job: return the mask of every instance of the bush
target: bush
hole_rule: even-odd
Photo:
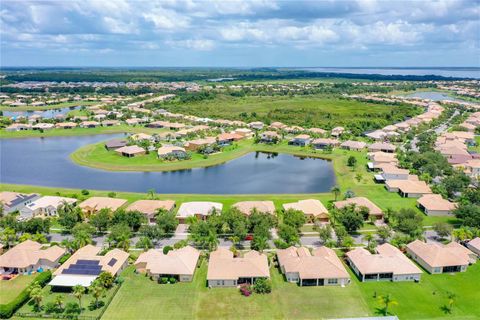
[[[57,312],[57,306],[52,302],[48,302],[43,306],[43,310],[48,314]]]
[[[59,264],[62,264],[72,256],[70,255],[72,254],[68,253],[64,255],[59,259]]]
[[[109,192],[107,195],[109,196],[107,197],[114,198],[116,197],[116,193],[114,192]]]
[[[29,295],[28,288],[26,288],[20,292],[20,293],[15,299],[10,302],[6,304],[0,304],[0,318],[4,319],[9,318],[22,306],[29,300]],[[32,282],[36,282],[42,287],[46,285],[51,279],[51,271],[46,271],[39,274]]]
[[[169,279],[169,283],[174,284],[178,281],[174,278],[172,277],[170,278]]]
[[[89,195],[89,191],[85,189],[83,189],[82,191],[81,189],[81,194],[87,196],[85,195]]]
[[[251,295],[252,293],[251,286],[247,284],[245,284],[240,286],[240,291],[242,295],[247,297]]]
[[[253,288],[254,292],[260,294],[266,294],[271,293],[272,289],[272,286],[270,280],[264,278],[260,278],[259,280],[258,278],[253,286]]]
[[[159,280],[160,283],[163,284],[167,284],[168,282],[168,278],[166,277],[161,277]]]
[[[81,310],[79,304],[75,302],[70,302],[66,304],[65,309],[65,313],[68,314],[80,314],[81,312]]]
[[[279,249],[287,249],[289,246],[286,242],[280,239],[275,239],[274,242],[275,247]]]

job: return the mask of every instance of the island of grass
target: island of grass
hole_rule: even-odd
[[[420,114],[423,109],[406,104],[391,105],[363,102],[351,99],[342,98],[337,95],[330,95],[322,94],[298,96],[255,96],[235,97],[224,94],[218,94],[213,98],[200,101],[187,102],[176,100],[168,101],[161,105],[172,112],[191,114],[201,117],[217,118],[248,121],[262,121],[266,123],[278,121],[291,125],[297,125],[305,127],[317,127],[329,129],[336,126],[357,127],[362,124],[369,125],[375,125],[376,129],[395,122],[403,121],[405,118]]]
[[[73,101],[71,102],[64,102],[56,104],[52,104],[40,106],[35,106],[29,105],[12,107],[7,105],[0,105],[0,111],[13,111],[11,112],[20,111],[43,111],[57,109],[72,107],[81,106],[88,106],[98,104],[98,101]]]

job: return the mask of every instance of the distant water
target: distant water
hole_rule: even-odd
[[[404,95],[404,97],[411,98],[429,99],[435,101],[439,101],[444,100],[451,101],[466,102],[466,100],[458,99],[451,96],[447,94],[441,92],[427,91],[419,91],[421,92],[417,92],[410,94]]]
[[[311,68],[297,68],[300,70],[319,72],[343,73],[358,74],[372,74],[385,75],[420,76],[433,75],[447,77],[472,78],[480,79],[480,67],[462,68],[390,68],[345,68],[313,67]]]
[[[43,118],[45,119],[49,119],[53,118],[57,115],[65,115],[69,112],[75,110],[77,110],[81,108],[80,106],[74,106],[70,107],[66,107],[57,109],[53,109],[41,111],[42,110],[32,111],[3,111],[3,116],[8,117],[12,117],[10,118],[15,119],[19,117],[28,117],[34,115],[39,115]]]

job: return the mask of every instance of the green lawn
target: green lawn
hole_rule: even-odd
[[[36,275],[18,275],[15,279],[11,280],[0,280],[0,304],[4,304],[8,303],[15,298],[16,298],[21,291],[29,286],[30,283],[32,282]]]
[[[475,138],[476,146],[469,147],[469,150],[476,151],[474,152],[480,153],[480,136],[476,136]]]
[[[333,287],[301,288],[294,284],[286,283],[276,269],[272,269],[273,293],[268,295],[253,295],[247,298],[242,296],[236,288],[223,288],[207,289],[206,284],[206,261],[196,272],[194,281],[190,283],[180,283],[173,285],[160,285],[142,275],[134,274],[131,268],[125,271],[125,282],[105,313],[103,319],[130,319],[134,318],[151,319],[285,319],[310,319],[322,317],[340,317],[368,315],[368,310],[366,304],[362,302],[361,292],[355,283],[347,288]]]
[[[17,131],[9,132],[2,129],[0,132],[0,138],[20,138],[41,137],[64,136],[94,135],[98,134],[117,133],[139,133],[141,132],[150,134],[164,132],[165,129],[148,128],[141,126],[129,126],[123,123],[122,125],[107,127],[100,126],[95,128],[84,128],[62,129],[56,128],[42,132],[38,130],[33,130]]]
[[[425,273],[422,276],[420,283],[404,282],[395,283],[387,282],[375,282],[361,283],[360,286],[364,301],[368,304],[371,312],[375,312],[380,305],[374,295],[390,294],[399,303],[390,308],[391,312],[399,316],[400,319],[456,319],[461,320],[476,319],[480,319],[480,306],[479,308],[480,294],[479,286],[480,280],[480,262],[467,268],[467,272],[451,274],[432,275]],[[456,296],[452,314],[446,314],[441,308],[448,302],[447,292],[453,292]]]
[[[55,302],[56,296],[62,296],[64,301],[63,306],[70,302],[78,303],[78,299],[72,293],[60,292],[55,292],[51,290],[51,286],[46,285],[42,290],[43,294],[43,298],[41,304],[43,306],[47,303],[51,302]],[[93,296],[87,292],[82,296],[82,316],[90,316],[95,317],[99,316],[103,308],[101,306],[97,309],[91,307],[95,300]],[[18,312],[21,313],[35,313],[34,302],[31,300],[21,307]],[[104,292],[106,293],[99,299],[99,305],[107,304],[105,303],[115,294],[115,287],[114,287]],[[42,309],[41,313],[44,313]]]
[[[229,95],[217,94],[216,99],[185,103],[173,102],[160,105],[170,111],[196,115],[202,117],[207,117],[243,120],[241,114],[245,113],[249,116],[254,112],[260,118],[283,122],[292,125],[306,125],[329,128],[339,125],[344,125],[367,119],[378,118],[378,123],[382,126],[394,122],[386,120],[387,114],[391,114],[392,110],[398,110],[403,107],[361,102],[354,100],[341,99],[337,96],[323,94],[299,96],[249,96],[236,98]],[[403,111],[409,111],[412,115],[422,111],[406,106]]]
[[[0,111],[42,111],[54,109],[58,109],[67,107],[78,106],[87,106],[94,105],[100,103],[97,101],[76,101],[72,102],[63,102],[61,103],[42,106],[24,106],[12,107],[8,106],[0,105]]]

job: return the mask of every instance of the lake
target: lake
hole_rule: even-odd
[[[447,100],[447,101],[468,102],[468,101],[456,98],[449,95],[445,93],[432,91],[421,91],[410,94],[404,95],[403,96],[403,97],[412,98],[429,99],[435,101]]]
[[[383,75],[420,76],[434,75],[439,76],[448,77],[469,78],[480,79],[480,68],[476,67],[468,67],[458,68],[454,67],[436,68],[387,68],[389,67],[381,68],[382,67],[375,68],[363,67],[352,68],[344,67],[346,68],[336,67],[312,67],[310,68],[298,68],[296,69],[316,72],[360,74],[366,74],[370,75],[374,74]]]
[[[42,116],[42,118],[49,119],[53,118],[57,115],[65,115],[69,112],[75,110],[77,110],[81,108],[81,106],[75,106],[73,107],[69,107],[54,109],[46,110],[42,111],[38,110],[34,111],[3,111],[3,115],[6,117],[10,117],[14,119],[18,117],[27,117],[31,116],[35,114]]]
[[[16,139],[0,139],[0,182],[5,183],[38,185],[54,187],[140,192],[146,192],[150,189],[155,189],[157,193],[233,194],[305,193],[328,192],[336,181],[332,163],[326,160],[310,158],[301,158],[286,154],[251,153],[223,164],[211,167],[169,172],[111,172],[80,166],[70,160],[69,155],[79,147],[116,137],[121,137],[122,133],[112,135],[102,135]]]

